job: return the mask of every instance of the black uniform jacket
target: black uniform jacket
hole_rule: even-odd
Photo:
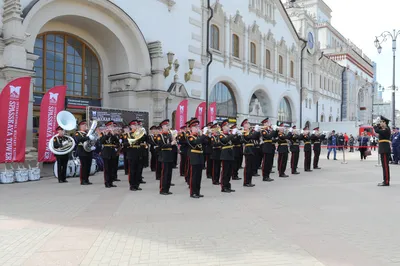
[[[391,133],[389,128],[388,127],[384,129],[379,126],[375,126],[374,129],[377,134],[379,134],[379,143],[378,152],[381,154],[387,153],[391,153],[390,141]]]
[[[188,137],[188,142],[190,150],[189,154],[190,158],[190,164],[193,165],[202,165],[204,164],[203,145],[208,137],[206,135],[198,136],[197,134],[193,134]]]
[[[211,137],[211,142],[213,150],[213,151],[211,155],[211,159],[219,161],[221,156],[221,151],[222,145],[219,140],[219,136],[215,135]]]
[[[288,135],[288,139],[291,141],[290,150],[292,152],[300,152],[300,146],[299,148],[300,142],[300,136],[297,134],[293,134],[291,131]]]
[[[213,148],[212,150],[211,138],[209,136],[205,136],[204,138],[203,147],[204,154],[209,155],[211,155],[212,153]]]
[[[149,134],[147,138],[147,142],[150,146],[150,148],[149,148],[151,153],[154,153],[157,146],[156,141],[156,139],[154,135],[150,134]]]
[[[263,139],[262,149],[263,153],[272,154],[274,154],[276,149],[276,147],[274,141],[277,135],[277,131],[263,130],[261,131],[262,141]]]
[[[242,157],[243,155],[243,149],[242,142],[241,138],[237,137],[235,137],[232,141],[233,146],[234,158],[237,159]]]
[[[141,144],[145,143],[147,137],[148,136],[144,135],[132,145],[129,145],[128,137],[129,138],[133,139],[133,137],[134,133],[132,132],[128,134],[130,135],[128,136],[127,134],[124,138],[123,143],[125,146],[128,145],[127,152],[127,159],[130,160],[136,160],[141,159],[143,155],[142,152]]]
[[[56,149],[63,148],[63,142],[68,140],[68,137],[64,136],[61,137],[59,136],[53,138],[53,147]],[[57,159],[58,158],[62,158],[69,157],[69,154],[64,154],[66,155],[55,155]]]
[[[301,139],[304,143],[304,149],[305,153],[306,151],[308,152],[312,150],[311,141],[311,139],[309,134],[303,134],[299,137],[301,137]]]
[[[321,143],[325,138],[326,136],[324,134],[317,136],[316,134],[312,134],[310,138],[313,145],[313,150],[316,151],[321,151]]]
[[[220,160],[225,161],[232,161],[234,160],[233,147],[232,141],[235,137],[235,135],[230,134],[226,135],[222,133],[219,136],[219,140],[222,145],[221,150],[222,148],[221,153]]]
[[[86,141],[90,140],[88,136],[87,138],[87,132],[79,131],[78,130],[75,134],[75,136],[76,142],[78,146],[77,151],[77,155],[80,157],[91,156],[92,152],[86,152],[83,148],[83,143]]]
[[[100,144],[104,146],[103,147],[101,154],[101,157],[104,159],[110,159],[116,156],[116,154],[117,148],[119,144],[119,140],[118,136],[117,136],[110,133],[106,134],[101,134],[100,140]]]
[[[180,146],[180,154],[187,154],[188,150],[188,144],[187,139],[186,132],[182,132],[178,134],[177,141]]]
[[[160,148],[160,154],[159,158],[161,162],[166,163],[172,163],[174,160],[174,156],[173,154],[171,142],[172,142],[172,135],[168,133],[162,133],[157,136],[157,141],[158,145]]]
[[[260,132],[252,131],[248,131],[250,132],[244,132],[242,136],[242,139],[245,147],[244,150],[244,155],[255,155],[256,151],[255,144],[256,140],[258,142],[259,137],[260,139]]]
[[[289,151],[288,145],[289,143],[287,142],[288,136],[287,136],[283,133],[282,132],[278,132],[277,140],[278,146],[277,151],[280,153],[288,153]]]

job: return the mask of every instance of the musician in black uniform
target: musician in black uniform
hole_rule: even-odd
[[[143,139],[140,144],[141,156],[141,162],[139,170],[140,174],[140,183],[142,184],[146,184],[146,181],[144,181],[143,173],[143,169],[148,167],[149,165],[149,154],[147,141],[148,137],[147,134],[145,134]],[[143,129],[143,125],[142,121],[138,120],[138,125],[139,129]]]
[[[134,139],[134,134],[139,128],[137,120],[132,120],[129,124],[131,128],[131,132],[128,137],[124,140],[125,146],[128,142],[127,156],[129,163],[129,182],[131,191],[138,191],[142,190],[140,187],[141,175],[140,168],[141,170],[142,158],[141,144],[145,141],[146,136],[144,135],[139,139],[137,139],[134,143],[130,144],[128,139]]]
[[[383,182],[378,184],[378,186],[390,186],[390,178],[389,159],[391,155],[391,149],[390,144],[391,132],[389,126],[389,121],[391,121],[383,116],[381,116],[380,120],[379,125],[375,125],[374,128],[375,132],[379,135],[379,142],[378,151],[380,155],[383,173]]]
[[[242,121],[241,125],[244,129],[241,138],[244,144],[245,167],[244,168],[244,178],[243,187],[253,187],[256,185],[252,184],[253,171],[255,167],[254,165],[257,164],[256,157],[256,150],[254,141],[258,141],[260,137],[260,126],[256,125],[254,130],[250,130],[250,125],[247,118]]]
[[[212,171],[212,181],[213,185],[220,185],[221,165],[221,158],[220,160],[221,154],[221,147],[222,145],[219,140],[219,132],[217,131],[219,127],[219,123],[215,123],[211,128],[212,134],[211,139],[211,143],[213,150],[211,155],[212,165],[213,170]]]
[[[115,151],[116,151],[113,155],[112,159],[113,161],[112,178],[114,182],[118,182],[121,181],[118,177],[119,160],[119,156],[122,148],[123,146],[123,140],[121,137],[120,131],[118,128],[118,124],[114,122],[113,125],[112,131],[114,135],[118,138],[118,143],[116,144]]]
[[[113,128],[113,121],[109,121],[104,125],[108,128],[103,132],[101,134],[100,143],[103,147],[101,154],[104,162],[104,183],[106,188],[117,187],[113,183],[113,179],[115,164],[115,158],[117,151],[117,145],[119,145],[119,136],[116,135]]]
[[[124,167],[125,175],[128,175],[129,173],[129,164],[127,156],[128,146],[129,148],[129,143],[124,142],[124,138],[125,140],[129,135],[130,129],[128,125],[126,125],[123,127],[123,131],[124,131],[121,137],[122,141],[123,141],[122,146],[123,144],[122,151],[124,159]]]
[[[295,175],[300,174],[297,170],[298,166],[299,157],[300,151],[300,137],[296,129],[296,126],[293,126],[291,132],[289,132],[288,137],[291,143],[290,147],[291,157],[291,173]]]
[[[190,163],[190,151],[189,147],[186,151],[186,163],[185,180],[188,185],[189,185],[190,179],[191,164]],[[187,127],[186,130],[185,135],[186,133],[186,139],[191,133],[189,129],[189,125],[191,121],[196,120],[198,119],[193,117],[188,121],[186,123]]]
[[[212,135],[208,136],[209,135],[205,136],[205,140],[203,144],[203,149],[205,158],[206,174],[206,175],[208,179],[212,179],[212,162],[211,157],[212,151],[211,136]],[[213,124],[213,122],[211,122],[206,125],[208,131],[209,130]],[[205,133],[204,129],[203,130]]]
[[[263,181],[270,182],[275,180],[271,178],[270,177],[270,173],[272,172],[272,168],[275,154],[276,148],[274,141],[277,135],[277,131],[272,129],[270,126],[268,117],[261,122],[262,123],[264,128],[261,132],[262,140],[263,163],[262,167]]]
[[[78,146],[77,151],[77,155],[79,156],[80,162],[80,181],[81,185],[89,185],[93,184],[89,181],[90,170],[92,162],[92,152],[96,149],[95,145],[92,146],[92,150],[89,152],[85,151],[83,147],[83,143],[87,141],[92,140],[91,141],[95,139],[93,135],[87,136],[87,130],[88,130],[87,126],[87,122],[84,120],[78,124],[80,130],[75,133],[75,136],[76,142]]]
[[[162,173],[160,184],[160,195],[169,195],[173,193],[169,191],[170,189],[172,177],[173,165],[174,161],[173,156],[172,146],[177,144],[176,140],[173,139],[170,133],[169,128],[169,118],[160,123],[162,130],[161,134],[158,135],[157,139],[158,145],[161,149]]]
[[[55,155],[55,156],[57,160],[57,174],[59,183],[67,183],[66,176],[67,167],[69,158],[69,154],[65,154],[63,155]],[[65,146],[69,144],[69,139],[64,135],[64,131],[62,127],[58,126],[56,129],[59,135],[53,138],[54,143],[53,145],[55,149],[63,148]]]
[[[237,135],[238,130],[234,128],[231,135],[230,133],[229,120],[224,120],[221,125],[223,133],[219,136],[219,140],[222,145],[221,156],[220,158],[222,162],[221,184],[221,191],[226,193],[235,192],[235,190],[232,190],[230,181],[232,174],[232,168],[234,160],[233,147],[232,141]]]
[[[186,132],[187,129],[186,126],[182,126],[178,135],[177,140],[179,145],[180,161],[180,165],[179,167],[180,171],[180,175],[181,177],[185,177],[186,173],[187,159],[188,150],[188,146]]]
[[[311,140],[308,127],[305,127],[303,130],[303,134],[301,135],[301,139],[304,143],[304,170],[307,172],[312,172],[311,167],[311,153],[312,151]]]
[[[150,167],[152,172],[156,172],[156,164],[157,160],[155,148],[157,145],[155,141],[156,141],[156,133],[155,134],[157,126],[154,126],[150,127],[150,133],[148,137],[149,148],[151,156],[150,161]]]
[[[161,179],[162,171],[162,160],[161,155],[162,157],[161,150],[161,149],[158,143],[157,139],[159,134],[161,134],[161,127],[159,126],[157,126],[154,137],[154,140],[156,144],[155,150],[156,154],[157,161],[156,164],[156,180],[160,180]]]
[[[206,142],[207,135],[205,134],[209,128],[204,128],[202,132],[199,128],[199,120],[192,120],[189,126],[191,133],[188,137],[188,141],[190,152],[190,161],[191,165],[190,182],[189,181],[190,189],[190,197],[195,198],[199,198],[204,196],[200,194],[201,185],[202,173],[204,163],[204,158],[202,145]]]
[[[318,166],[321,150],[321,143],[325,138],[326,137],[323,133],[322,136],[319,131],[319,127],[315,128],[314,127],[314,131],[310,138],[313,145],[314,156],[313,163],[313,168],[316,169],[322,169]]]
[[[234,157],[233,165],[232,180],[238,180],[242,179],[238,176],[238,172],[239,170],[241,165],[240,164],[241,161],[240,158],[243,157],[243,149],[242,142],[241,138],[237,137],[239,138],[235,138],[232,140]],[[236,126],[238,125],[234,124],[229,128],[232,130],[236,128],[238,127]]]
[[[279,177],[285,178],[289,176],[285,174],[285,172],[287,167],[288,155],[289,150],[288,147],[288,136],[285,135],[284,130],[284,123],[280,124],[280,128],[278,130],[277,141],[278,145],[277,149],[278,153],[278,167]]]

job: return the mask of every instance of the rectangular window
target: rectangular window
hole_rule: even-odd
[[[238,47],[240,46],[239,41],[239,37],[235,34],[233,34],[232,39],[232,55],[235,57],[239,58],[240,54],[239,51],[240,48]]]
[[[266,52],[266,68],[270,70],[271,70],[271,54],[270,50],[267,49]]]
[[[257,63],[256,60],[257,62],[256,57],[256,44],[252,42],[250,44],[250,61],[252,64],[256,64]]]
[[[292,60],[290,63],[290,77],[293,78],[294,78],[294,63]],[[312,78],[311,80],[311,86],[312,84]]]
[[[283,74],[283,57],[281,56],[279,56],[279,74]]]

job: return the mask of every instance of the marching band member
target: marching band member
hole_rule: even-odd
[[[221,165],[221,158],[220,160],[221,154],[221,147],[222,145],[219,140],[219,133],[215,131],[219,126],[217,122],[210,128],[213,130],[211,138],[211,143],[213,150],[211,155],[213,172],[212,170],[212,181],[213,185],[220,185]]]
[[[68,162],[69,158],[69,154],[66,154],[62,155],[55,155],[55,156],[57,160],[57,168],[58,182],[61,183],[67,183],[66,176]],[[59,135],[53,138],[54,143],[53,145],[55,149],[57,149],[61,148],[69,143],[68,138],[64,135],[64,131],[62,127],[58,126],[56,129]]]
[[[278,167],[279,177],[285,178],[289,176],[285,174],[285,173],[287,165],[288,155],[289,150],[288,147],[288,140],[287,142],[288,137],[284,134],[284,125],[282,122],[278,131],[277,141],[278,145],[277,149],[278,153]]]
[[[221,191],[226,193],[235,192],[235,190],[232,190],[230,181],[232,174],[232,167],[234,159],[233,150],[232,140],[236,137],[238,129],[233,129],[232,135],[229,132],[230,129],[229,124],[229,120],[224,120],[221,125],[223,132],[219,137],[219,140],[222,145],[221,156],[220,158],[222,162],[222,171],[220,185],[221,183]]]
[[[206,173],[206,175],[208,179],[212,179],[212,161],[210,157],[211,157],[212,151],[211,139],[210,136],[206,135],[205,137],[205,141],[203,147],[205,159]],[[207,129],[207,131],[210,129],[213,124],[213,122],[211,122],[206,125]]]
[[[261,148],[260,139],[253,139],[252,141],[254,144],[253,152],[254,154],[253,172],[253,176],[257,177],[261,175],[258,174],[258,171],[261,165],[262,165],[263,153]]]
[[[135,119],[130,122],[129,125],[131,129],[131,134],[130,132],[129,136],[124,140],[125,146],[127,142],[129,146],[127,153],[127,157],[129,162],[129,178],[128,178],[130,186],[130,191],[138,191],[143,190],[138,186],[140,186],[141,176],[141,172],[140,172],[142,161],[141,145],[139,145],[145,141],[145,136],[138,140],[132,145],[130,145],[128,139],[132,139],[134,135],[135,131],[139,129],[138,124],[138,120]]]
[[[157,159],[155,149],[156,145],[157,146],[155,141],[157,140],[154,138],[156,135],[156,126],[152,126],[151,128],[150,126],[150,134],[148,137],[148,142],[150,146],[150,152],[151,156],[150,161],[150,167],[152,172],[155,172],[156,170],[156,165]]]
[[[140,169],[139,167],[140,177],[140,183],[142,184],[146,184],[146,181],[144,181],[143,173],[143,169],[148,167],[149,165],[149,154],[147,142],[148,137],[147,134],[145,134],[141,143],[140,144],[141,160]],[[138,125],[139,129],[143,128],[143,124],[142,121],[138,120]]]
[[[160,195],[169,195],[173,193],[169,191],[171,185],[173,166],[173,155],[172,146],[177,144],[176,140],[173,140],[172,136],[169,130],[169,118],[160,123],[162,130],[161,134],[158,135],[157,139],[158,145],[161,149],[162,173],[160,184]]]
[[[200,194],[202,172],[204,164],[204,157],[203,152],[202,145],[206,140],[207,135],[206,135],[208,128],[203,128],[203,135],[199,127],[199,120],[193,120],[189,125],[191,132],[190,136],[188,138],[188,142],[190,150],[190,161],[191,165],[190,184],[189,182],[190,188],[190,197],[195,198],[199,198],[204,196]]]
[[[263,124],[264,128],[261,132],[262,139],[263,143],[262,145],[263,157],[263,163],[262,167],[263,175],[263,181],[265,181],[269,182],[275,180],[271,178],[270,177],[270,173],[272,172],[272,168],[275,154],[276,147],[274,141],[277,135],[277,132],[271,128],[269,122],[269,118],[265,118],[261,123]]]
[[[124,167],[125,175],[128,175],[129,173],[129,163],[127,157],[127,152],[129,145],[129,143],[124,143],[124,139],[125,139],[129,136],[129,132],[130,130],[128,125],[126,125],[123,127],[123,131],[124,131],[121,138],[123,142],[123,146],[122,150],[124,158]]]
[[[240,158],[243,157],[243,151],[242,142],[240,138],[234,138],[232,141],[233,146],[234,160],[233,165],[232,180],[238,180],[242,179],[238,176],[238,172],[240,168]],[[236,126],[238,125],[234,124],[229,128],[232,130],[236,128],[238,127]]]
[[[161,180],[162,170],[162,160],[161,155],[162,157],[161,150],[161,149],[158,143],[158,141],[157,139],[159,134],[161,134],[161,127],[159,126],[157,126],[154,137],[155,142],[156,146],[156,149],[155,147],[157,161],[156,166],[156,180]]]
[[[391,155],[391,151],[390,142],[391,134],[389,126],[388,128],[389,122],[390,120],[386,118],[382,115],[380,121],[379,125],[375,125],[374,128],[375,132],[379,135],[379,142],[378,151],[380,155],[383,172],[383,182],[378,184],[378,186],[390,186],[390,175],[389,162],[389,158]]]
[[[182,126],[180,129],[180,131],[177,138],[178,138],[179,149],[180,157],[180,167],[179,165],[180,172],[180,176],[185,178],[187,159],[188,149],[188,145],[186,135],[186,126]]]
[[[117,187],[113,183],[114,168],[115,168],[116,147],[119,143],[119,138],[114,134],[113,129],[113,121],[108,121],[105,125],[107,129],[100,134],[100,143],[103,147],[101,154],[104,162],[104,183],[106,188]]]
[[[186,165],[185,180],[189,187],[190,179],[190,173],[191,169],[190,158],[190,149],[188,146],[188,148],[186,151]],[[186,130],[185,134],[186,142],[188,141],[187,139],[188,137],[191,133],[189,127],[190,122],[194,120],[197,120],[197,118],[192,117],[190,120],[185,123],[186,125]]]
[[[293,126],[291,132],[289,132],[288,137],[288,138],[291,142],[290,148],[291,156],[291,173],[295,175],[300,174],[297,170],[298,166],[299,157],[300,151],[300,136],[299,136],[295,126]]]
[[[304,170],[307,172],[311,172],[311,151],[312,153],[311,141],[308,127],[305,127],[303,130],[303,135],[301,136],[301,140],[303,140],[304,144]]]
[[[118,124],[114,122],[112,126],[112,134],[113,134],[118,138],[118,142],[115,149],[116,151],[114,155],[113,156],[113,167],[112,178],[114,182],[118,182],[121,181],[118,177],[119,159],[120,151],[121,153],[123,139],[121,137],[120,133],[118,129]]]
[[[314,153],[313,168],[316,169],[322,169],[318,166],[321,149],[321,143],[325,138],[326,137],[323,133],[322,136],[319,131],[319,127],[315,128],[314,129],[314,134],[312,134],[310,139],[311,139],[313,146]]]
[[[255,147],[254,140],[258,140],[260,137],[259,130],[260,132],[260,127],[256,124],[254,132],[250,130],[250,125],[248,121],[248,119],[246,119],[242,121],[241,125],[244,129],[242,136],[245,148],[244,149],[245,162],[244,175],[244,179],[243,186],[246,187],[253,187],[256,185],[252,184],[253,170],[254,169],[256,164],[257,164],[255,153],[256,151]]]
[[[89,185],[93,184],[89,181],[90,170],[92,162],[92,154],[96,147],[92,146],[92,151],[88,152],[85,151],[83,147],[83,143],[86,141],[95,139],[93,135],[87,136],[88,130],[87,126],[87,122],[83,119],[78,125],[80,130],[76,132],[75,135],[76,142],[78,146],[77,150],[77,154],[80,160],[80,181],[81,185]]]

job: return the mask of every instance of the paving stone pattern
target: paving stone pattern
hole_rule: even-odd
[[[206,196],[201,199],[191,199],[186,185],[175,168],[173,181],[177,186],[170,188],[174,195],[164,196],[158,194],[158,186],[153,173],[146,170],[144,174],[147,184],[142,185],[143,191],[133,192],[128,190],[127,177],[120,171],[121,182],[117,182],[118,188],[104,189],[102,172],[91,178],[93,186],[80,186],[77,179],[69,179],[69,184],[59,184],[55,178],[44,178],[40,181],[0,186],[0,265],[177,265],[268,265],[318,266],[322,265],[359,266],[400,265],[399,225],[400,183],[397,179],[400,171],[400,166],[391,166],[393,182],[391,187],[376,187],[381,180],[382,168],[374,166],[377,162],[376,153],[365,162],[360,162],[358,153],[347,154],[348,164],[342,164],[338,154],[338,161],[328,160],[323,152],[320,164],[323,169],[307,173],[303,172],[301,159],[301,174],[283,179],[274,174],[275,182],[263,183],[259,177],[254,178],[255,188],[243,188],[242,181],[232,181],[236,193],[222,194],[218,186],[213,186],[208,178],[202,181],[202,193]]]

